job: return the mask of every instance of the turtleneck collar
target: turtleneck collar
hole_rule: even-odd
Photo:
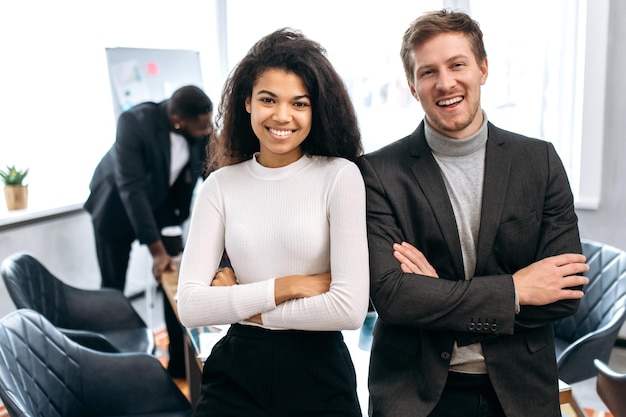
[[[427,142],[433,153],[449,156],[463,156],[471,154],[485,147],[488,136],[488,131],[487,126],[488,122],[486,113],[483,110],[483,122],[480,128],[473,134],[466,138],[460,139],[456,139],[448,137],[438,132],[431,127],[425,117],[425,137]]]
[[[307,167],[313,162],[313,158],[306,154],[305,154],[296,161],[283,167],[273,168],[269,168],[262,165],[257,161],[258,153],[257,151],[251,159],[247,161],[250,170],[255,177],[266,180],[280,180],[291,176],[303,169]]]

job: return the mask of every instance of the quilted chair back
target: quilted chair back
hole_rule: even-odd
[[[28,253],[20,253],[3,262],[2,269],[2,276],[6,287],[12,300],[17,308],[28,308],[39,312],[57,327],[73,327],[68,321],[68,305],[66,297],[66,285],[49,271],[45,266]]]
[[[12,417],[93,417],[100,416],[191,417],[191,405],[173,381],[158,359],[145,353],[104,353],[84,347],[67,337],[39,313],[28,309],[19,309],[0,319],[0,399]]]
[[[559,378],[568,383],[574,383],[596,376],[596,369],[593,363],[595,358],[607,362],[616,341],[618,333],[626,319],[626,252],[612,246],[589,240],[582,240],[583,253],[586,257],[590,270],[585,274],[589,279],[589,283],[584,289],[585,294],[581,300],[579,308],[575,314],[555,322],[553,326],[555,335],[557,362],[559,370]]]
[[[90,290],[70,286],[61,281],[33,256],[26,252],[18,252],[3,260],[0,271],[10,296],[18,309],[27,308],[38,312],[70,338],[88,347],[107,352],[154,352],[154,334],[121,291],[109,288]]]
[[[84,408],[82,379],[80,377],[80,351],[77,345],[65,337],[40,315],[25,313],[27,310],[12,313],[4,318],[0,330],[0,397],[11,416],[44,416],[48,417],[67,416],[80,416]]]

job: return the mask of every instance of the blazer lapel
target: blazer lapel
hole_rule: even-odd
[[[463,277],[464,273],[460,242],[455,217],[445,184],[441,175],[439,166],[432,155],[432,153],[426,142],[424,132],[423,124],[422,123],[413,134],[411,142],[411,154],[418,159],[410,165],[410,169],[431,207],[442,236],[445,241],[453,263],[453,268],[457,275]]]
[[[159,117],[157,135],[158,146],[156,145],[161,160],[160,165],[164,169],[162,177],[166,182],[168,186],[163,189],[169,189],[169,182],[171,159],[171,153],[170,132],[169,119],[167,115],[167,104],[168,100],[167,100],[159,103]]]
[[[506,150],[504,141],[499,137],[491,134],[492,128],[489,124],[489,137],[487,143],[485,162],[483,193],[480,227],[477,248],[477,262],[475,271],[475,275],[481,275],[487,263],[500,222],[508,184],[510,175],[511,156]]]

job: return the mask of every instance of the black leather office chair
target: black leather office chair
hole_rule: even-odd
[[[597,359],[593,362],[598,373],[597,374],[596,389],[597,393],[614,417],[626,417],[626,374],[617,372],[611,368],[604,362]]]
[[[65,336],[41,314],[29,309],[19,309],[0,319],[0,397],[10,416],[49,417],[132,416],[151,417],[191,417],[191,405],[156,357],[143,353],[106,353],[84,347]]]
[[[154,335],[121,291],[110,289],[86,290],[69,286],[56,277],[42,264],[29,253],[19,252],[5,259],[0,268],[0,272],[12,300],[17,308],[27,308],[39,312],[69,337],[85,346],[106,352],[142,352],[151,354],[155,353]]]
[[[590,281],[584,289],[585,294],[581,301],[578,311],[572,316],[564,318],[554,323],[557,361],[560,379],[570,384],[594,377],[597,372],[593,360],[599,359],[607,363],[621,327],[626,319],[626,252],[602,243],[582,239],[583,252],[591,269],[586,274]]]

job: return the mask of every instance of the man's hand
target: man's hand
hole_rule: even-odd
[[[165,253],[153,257],[153,261],[152,272],[155,278],[159,285],[161,284],[161,280],[163,272],[167,270],[174,271],[177,269],[176,263],[174,262],[173,258]]]
[[[563,254],[546,258],[536,262],[514,273],[513,278],[520,305],[546,305],[557,301],[569,299],[580,299],[584,295],[583,291],[570,288],[586,285],[590,281],[586,277],[579,275],[589,270],[589,266],[585,262],[585,257],[580,254]]]
[[[161,284],[161,276],[165,270],[169,270],[173,271],[177,270],[177,266],[173,258],[168,255],[162,242],[159,240],[149,245],[148,247],[153,258],[152,273],[159,285]]]
[[[231,286],[238,285],[234,272],[230,267],[225,267],[217,270],[217,271],[211,283],[211,286]]]
[[[398,261],[403,272],[423,275],[438,278],[438,275],[436,271],[424,256],[423,253],[407,242],[402,242],[402,244],[397,243],[393,244],[394,256]]]

